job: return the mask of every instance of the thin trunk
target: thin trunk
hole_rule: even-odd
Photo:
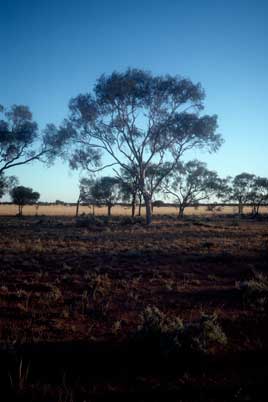
[[[94,217],[95,215],[95,204],[92,204],[92,213]]]
[[[112,205],[110,204],[108,204],[107,208],[108,206],[108,215],[110,218],[111,214],[111,211]]]
[[[132,196],[132,204],[131,202],[132,206],[132,210],[131,215],[133,219],[135,216],[136,199],[136,193],[133,193]]]
[[[179,213],[178,217],[181,218],[183,218],[184,214],[185,205],[184,207],[184,205],[180,205],[179,208]]]
[[[152,220],[152,202],[151,198],[148,194],[144,194],[144,199],[146,211],[146,223],[147,225],[151,224]]]
[[[80,197],[79,197],[76,204],[76,215],[74,216],[78,217],[79,211],[80,201]]]
[[[238,210],[239,215],[242,215],[243,213],[243,204],[240,202],[239,201]]]
[[[138,216],[141,216],[142,200],[142,197],[140,193],[139,196],[139,205]]]

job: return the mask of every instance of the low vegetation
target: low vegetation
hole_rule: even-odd
[[[130,217],[107,216],[51,217],[0,217],[0,332],[1,378],[11,400],[50,402],[58,402],[59,398],[73,398],[73,401],[106,400],[113,394],[117,399],[132,392],[136,401],[148,394],[155,396],[152,384],[156,385],[155,392],[160,392],[159,384],[167,377],[169,382],[164,389],[171,396],[173,391],[191,402],[197,400],[201,385],[206,400],[234,400],[239,390],[249,383],[246,394],[253,400],[263,400],[258,396],[266,389],[268,338],[267,313],[267,250],[263,240],[267,235],[267,220],[239,219],[239,225],[234,224],[238,218],[212,214],[180,220],[175,217],[156,215],[153,225],[149,226]],[[127,381],[125,376],[126,370],[130,374]],[[242,238],[245,246],[240,247]]]

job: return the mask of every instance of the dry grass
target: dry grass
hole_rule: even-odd
[[[6,401],[54,402],[124,400],[154,400],[207,401],[267,401],[260,398],[262,390],[266,396],[268,360],[268,336],[266,290],[263,278],[267,271],[267,219],[235,219],[231,216],[213,217],[212,213],[200,208],[195,213],[207,212],[211,217],[181,220],[159,215],[150,227],[140,224],[125,224],[123,219],[112,219],[104,225],[80,227],[72,217],[0,217],[0,372],[11,393]],[[161,392],[177,392],[176,399],[167,396],[160,400],[156,394],[161,384]],[[145,330],[147,342],[139,341],[140,327],[149,324],[149,331]],[[241,283],[254,290],[253,299],[246,298]],[[56,211],[74,211],[74,207],[42,207]],[[176,316],[182,320],[183,332],[178,331],[181,326]],[[150,313],[145,323],[143,311]],[[116,207],[114,213],[127,211]],[[163,385],[163,378],[168,378],[168,383]],[[197,393],[188,395],[191,389]],[[238,389],[242,397],[237,398]],[[250,382],[251,388],[244,388]],[[200,398],[200,388],[204,397]]]
[[[43,215],[52,216],[75,216],[76,211],[76,207],[71,205],[61,206],[63,205],[50,205],[46,206],[40,205],[37,212],[35,206],[24,206],[23,214],[27,216]],[[201,206],[197,208],[192,207],[186,208],[185,215],[193,215],[197,216],[200,215],[213,216],[221,214],[232,214],[237,213],[237,207],[229,207],[231,206],[221,207],[221,210],[208,211],[206,206]],[[0,216],[10,216],[18,214],[18,210],[16,205],[8,205],[0,204]],[[178,210],[174,207],[159,207],[161,208],[154,207],[154,214],[167,215],[178,215]],[[112,214],[116,216],[131,216],[131,207],[116,206],[112,208]],[[99,216],[107,214],[107,207],[99,207],[95,209],[95,214]],[[88,214],[92,213],[92,209],[87,206],[80,206],[79,214],[83,213]],[[244,213],[246,214],[251,212],[251,208],[249,207],[244,208]],[[267,207],[260,208],[260,213],[267,213]],[[145,208],[142,208],[142,215],[145,215]]]

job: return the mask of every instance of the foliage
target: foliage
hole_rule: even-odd
[[[92,192],[93,186],[94,188],[95,183],[94,179],[90,178],[85,178],[85,177],[80,179],[79,187],[80,193],[80,201],[84,203],[90,204],[94,204],[97,202],[96,201],[93,196]]]
[[[199,203],[201,201],[208,200],[210,196],[214,196],[218,195],[226,184],[226,181],[219,178],[216,172],[208,170],[205,163],[200,162],[196,160],[194,160],[183,164],[183,163],[178,164],[171,174],[166,178],[163,187],[165,194],[173,196],[178,207],[180,216],[183,216],[184,210],[187,206]]]
[[[185,333],[184,331],[185,339],[185,343],[191,350],[207,354],[211,348],[215,345],[223,345],[223,346],[227,344],[227,338],[220,325],[219,325],[217,316],[215,313],[210,315],[203,313],[198,321],[192,322],[185,326]]]
[[[183,324],[181,319],[177,317],[169,317],[164,313],[154,306],[147,306],[141,315],[141,319],[142,323],[138,329],[138,340],[146,343],[147,342],[151,345],[155,346],[159,351],[165,355],[175,352],[180,350],[181,345],[180,341],[183,330]]]
[[[77,227],[92,228],[99,227],[103,227],[105,226],[105,222],[100,218],[96,217],[92,215],[82,215],[76,218],[76,225]]]
[[[112,207],[119,198],[119,194],[118,181],[117,179],[113,177],[106,176],[100,178],[96,180],[91,188],[91,195],[93,199],[94,199],[96,204],[101,205],[106,205],[108,208],[108,216],[110,216]]]
[[[33,204],[37,202],[41,195],[37,192],[35,192],[30,188],[22,186],[16,186],[18,187],[14,187],[10,192],[10,195],[14,204],[18,205],[19,209],[19,215],[22,215],[22,211],[23,207],[24,206],[28,204]]]
[[[217,124],[217,116],[199,115],[203,108],[204,92],[200,84],[194,84],[190,80],[175,76],[153,76],[151,73],[135,69],[129,69],[123,73],[114,72],[109,76],[102,75],[97,81],[93,93],[80,94],[69,102],[70,116],[59,129],[59,137],[69,138],[67,149],[71,166],[76,169],[80,167],[92,171],[96,171],[113,166],[129,172],[137,181],[146,205],[147,223],[151,222],[151,203],[152,193],[156,191],[164,177],[169,174],[184,152],[193,148],[206,148],[212,152],[218,149],[222,141],[220,135],[216,134]],[[150,193],[146,187],[146,180],[152,164],[157,175],[169,160],[169,168],[164,170],[151,187]],[[103,154],[106,156],[106,165],[101,163]],[[120,172],[116,171],[120,177]]]
[[[268,179],[264,177],[255,177],[254,183],[253,183],[251,191],[249,195],[249,201],[251,202],[253,209],[252,207],[252,212],[257,215],[259,214],[259,209],[261,205],[264,205],[268,203]]]
[[[27,106],[19,105],[13,105],[10,109],[6,109],[0,106],[0,114],[2,115],[2,119],[0,119],[0,174],[1,174],[8,169],[28,163],[34,160],[51,161],[59,152],[65,140],[65,137],[60,137],[60,133],[56,130],[46,128],[42,134],[39,133],[37,123],[33,121],[32,114]]]
[[[6,193],[11,190],[14,186],[18,185],[18,180],[15,176],[11,176],[7,177],[2,173],[1,175],[0,173],[0,199]]]
[[[243,206],[248,202],[250,202],[252,195],[253,190],[255,181],[256,178],[254,174],[250,174],[245,172],[234,177],[231,183],[231,187],[230,185],[227,192],[226,191],[227,197],[226,195],[225,201],[234,201],[238,202],[239,214],[243,214]]]
[[[143,312],[141,316],[142,322],[138,330],[138,339],[146,342],[158,348],[159,352],[165,355],[178,352],[196,352],[206,354],[216,345],[227,345],[227,338],[220,326],[218,322],[217,316],[215,313],[211,315],[202,314],[199,320],[193,322],[183,323],[181,319],[177,317],[171,317],[162,312],[156,307],[148,306]]]
[[[243,295],[243,299],[245,304],[253,307],[261,311],[267,310],[268,304],[268,277],[260,273],[255,273],[255,277],[249,281],[241,282],[239,285]]]

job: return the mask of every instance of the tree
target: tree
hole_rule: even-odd
[[[255,174],[251,174],[244,172],[233,178],[231,185],[228,190],[226,200],[238,202],[238,213],[241,215],[243,212],[244,205],[249,202],[251,200],[254,189],[254,185],[256,178]]]
[[[87,204],[92,205],[92,212],[94,216],[95,214],[95,206],[97,202],[94,197],[92,191],[95,185],[95,180],[91,178],[82,178],[80,179],[79,188],[79,197],[77,203],[76,216],[78,216],[80,202],[86,203]]]
[[[135,172],[132,172],[131,167],[128,167],[128,170],[121,169],[120,174],[117,178],[119,186],[119,191],[123,202],[131,202],[131,216],[134,217],[135,215],[136,206],[137,198],[138,198],[140,193],[139,188],[139,184],[136,177]]]
[[[14,105],[9,109],[4,109],[4,107],[0,105],[0,115],[2,115],[2,120],[0,117],[0,174],[13,167],[23,165],[35,160],[46,161],[52,161],[55,156],[59,153],[62,146],[65,142],[65,139],[62,135],[63,133],[58,132],[53,125],[47,126],[43,133],[39,133],[38,126],[36,122],[32,120],[32,114],[27,106],[19,105]]]
[[[193,204],[197,204],[201,201],[207,200],[212,196],[216,196],[221,192],[224,181],[219,178],[216,172],[208,170],[206,164],[194,159],[184,164],[179,163],[170,176],[166,178],[163,186],[165,194],[173,196],[179,209],[179,217],[183,217],[185,208]]]
[[[60,137],[68,138],[68,148],[70,164],[74,168],[81,167],[90,171],[97,171],[111,166],[119,176],[118,167],[128,172],[135,177],[145,202],[147,223],[151,223],[151,193],[147,191],[146,181],[152,163],[155,167],[155,172],[169,162],[169,169],[164,170],[154,185],[154,191],[159,187],[163,179],[169,174],[185,152],[193,148],[206,148],[211,152],[216,151],[222,143],[221,136],[216,134],[217,126],[217,116],[200,115],[205,95],[201,85],[192,83],[189,79],[169,76],[153,76],[151,73],[135,69],[129,69],[123,73],[114,72],[109,76],[102,75],[97,81],[93,93],[80,94],[69,103],[70,115],[59,129]],[[106,156],[105,163],[101,159]]]
[[[158,208],[163,207],[165,206],[165,202],[162,200],[155,200],[154,202],[153,200],[152,207],[152,212],[153,210],[154,207]]]
[[[13,203],[17,205],[18,205],[19,216],[22,216],[23,207],[26,205],[33,204],[37,202],[41,195],[37,192],[35,192],[30,188],[22,186],[16,186],[18,187],[14,187],[10,192],[10,195]]]
[[[1,175],[0,173],[0,199],[2,198],[4,194],[11,190],[14,186],[18,185],[18,180],[15,176],[11,176],[7,177],[2,173]]]
[[[111,211],[116,202],[119,198],[119,194],[118,181],[117,179],[113,177],[106,176],[100,178],[96,180],[91,190],[91,193],[93,198],[97,204],[102,205],[106,205],[108,209],[108,216],[111,216]]]
[[[264,205],[268,203],[268,178],[262,177],[255,177],[254,182],[252,185],[251,190],[249,194],[249,200],[252,204],[252,213],[256,215],[258,215],[260,206]]]

